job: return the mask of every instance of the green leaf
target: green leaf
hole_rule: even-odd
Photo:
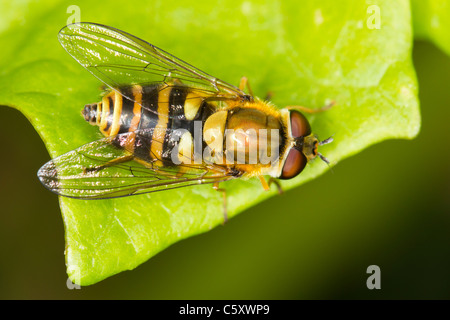
[[[420,127],[416,79],[411,60],[412,37],[409,1],[377,1],[377,7],[371,7],[364,1],[347,0],[338,2],[333,0],[311,1],[229,1],[225,3],[218,1],[199,2],[171,1],[170,6],[159,2],[143,2],[127,6],[117,0],[108,4],[80,1],[81,20],[110,25],[140,37],[209,73],[235,85],[243,75],[247,76],[256,95],[263,97],[271,90],[276,106],[302,105],[317,109],[333,99],[338,103],[329,111],[309,116],[313,131],[323,139],[333,135],[336,142],[320,148],[333,165],[375,143],[392,138],[414,138]],[[85,104],[99,101],[101,83],[82,68],[60,46],[56,37],[60,28],[70,20],[66,4],[58,3],[3,4],[1,10],[0,41],[1,45],[0,104],[12,106],[24,113],[42,137],[51,156],[55,157],[101,137],[98,131],[83,120],[79,112]],[[223,222],[222,195],[206,185],[139,196],[107,200],[87,201],[59,198],[65,227],[67,271],[71,280],[78,284],[89,285],[121,271],[134,268],[176,241],[207,231]],[[232,181],[225,183],[230,217],[275,194],[275,190],[265,193],[257,179],[245,181]],[[322,161],[310,163],[300,177],[282,183],[285,190],[295,187],[325,172],[328,168]]]
[[[450,56],[450,0],[411,0],[413,16],[413,24],[415,36],[420,39],[426,39],[432,42]]]

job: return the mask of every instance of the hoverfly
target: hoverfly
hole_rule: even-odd
[[[105,199],[146,193],[201,184],[212,184],[217,190],[220,183],[231,179],[258,177],[267,191],[273,178],[290,179],[298,175],[309,161],[317,157],[328,163],[327,159],[317,151],[318,146],[331,142],[331,138],[321,141],[311,132],[310,124],[299,110],[309,111],[302,107],[287,108],[279,110],[270,103],[253,96],[245,77],[236,87],[210,75],[135,36],[111,27],[92,23],[77,23],[64,27],[59,33],[59,41],[68,53],[84,67],[110,88],[99,102],[86,105],[82,111],[85,120],[98,127],[105,137],[53,159],[40,168],[38,175],[41,182],[50,190],[62,196],[83,199]],[[271,161],[261,161],[260,154],[271,155]],[[224,192],[224,212],[226,221],[226,197]],[[255,152],[250,152],[250,147],[256,143]],[[270,176],[269,184],[265,179],[264,175]],[[243,92],[246,86],[250,94]]]

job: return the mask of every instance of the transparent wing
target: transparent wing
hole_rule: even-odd
[[[166,190],[195,185],[219,182],[229,180],[235,177],[233,173],[219,166],[202,164],[182,164],[178,166],[169,167],[163,166],[163,160],[151,153],[151,147],[146,137],[151,136],[152,132],[145,130],[139,130],[134,132],[120,134],[114,137],[104,138],[82,146],[77,149],[62,155],[46,163],[38,172],[39,179],[48,190],[63,196],[84,199],[100,199],[120,197]],[[134,156],[126,150],[128,145],[131,141],[136,144],[140,145],[140,152],[151,154],[153,159],[144,161]]]
[[[238,88],[206,73],[141,39],[118,29],[94,23],[75,23],[62,28],[58,36],[60,42],[67,52],[95,76],[114,90],[115,88],[137,84],[146,84],[171,83],[180,81],[185,85],[198,88],[206,95],[220,99],[248,99],[248,95]],[[132,101],[133,96],[125,96]]]

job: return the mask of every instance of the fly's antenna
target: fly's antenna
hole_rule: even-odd
[[[330,137],[324,140],[319,142],[319,146],[325,145],[330,143],[333,142],[333,136]],[[318,155],[322,161],[324,161],[328,166],[332,171],[332,168],[330,166],[330,161],[324,156],[320,153],[318,153]]]
[[[322,161],[324,161],[327,165],[331,171],[333,173],[334,173],[333,169],[330,165],[330,161],[324,156],[320,153],[318,153],[318,155]]]
[[[324,161],[328,166],[330,165],[330,161],[324,156],[320,153],[318,153],[318,155],[322,161]]]
[[[319,146],[325,145],[330,143],[333,142],[333,136],[330,137],[324,140],[319,142]]]

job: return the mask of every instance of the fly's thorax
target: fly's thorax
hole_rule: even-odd
[[[238,108],[229,112],[225,135],[227,156],[230,156],[242,163],[245,158],[245,163],[252,164],[260,164],[269,165],[277,160],[283,136],[281,123],[279,119],[258,109],[248,108]]]
[[[269,113],[262,109],[255,105],[246,105],[218,111],[210,116],[205,122],[203,132],[205,142],[207,146],[211,151],[211,160],[217,163],[225,163],[229,165],[245,165],[242,171],[262,172],[263,167],[265,173],[278,163],[280,151],[283,149],[283,145],[285,138],[283,126],[281,122],[279,113],[274,112]]]

